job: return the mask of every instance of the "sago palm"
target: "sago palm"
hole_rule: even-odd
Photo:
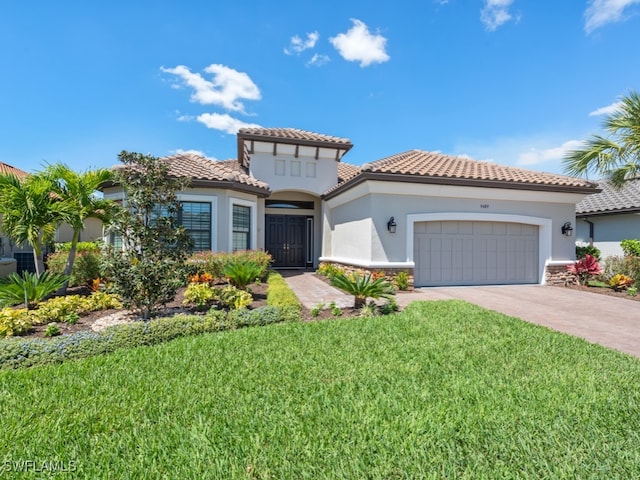
[[[335,286],[354,296],[355,297],[354,308],[360,308],[366,304],[367,298],[371,298],[376,299],[381,297],[385,298],[389,298],[393,296],[393,288],[384,277],[373,279],[371,274],[361,275],[357,273],[347,274],[341,272],[335,274],[331,279],[331,283]]]
[[[585,148],[569,151],[563,162],[565,172],[571,175],[586,176],[590,173],[609,179],[613,185],[620,187],[627,181],[640,176],[640,94],[633,91],[621,100],[615,111],[605,119],[603,127],[609,136],[594,135],[585,142]]]

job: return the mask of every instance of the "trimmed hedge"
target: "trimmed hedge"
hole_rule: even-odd
[[[270,272],[268,279],[267,300],[267,304],[270,306],[293,309],[299,313],[301,312],[301,305],[299,300],[281,275],[275,272]]]
[[[252,310],[243,309],[230,312],[212,310],[205,315],[177,315],[173,317],[161,318],[145,322],[141,321],[113,326],[99,332],[90,332],[86,331],[50,339],[6,339],[0,343],[0,368],[17,368],[59,363],[67,360],[78,359],[111,352],[121,348],[131,348],[139,346],[159,344],[180,337],[290,321],[299,320],[299,313],[292,308],[267,306]]]

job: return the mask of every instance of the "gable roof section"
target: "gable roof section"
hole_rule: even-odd
[[[238,158],[243,166],[248,166],[249,158],[254,141],[264,142],[268,142],[276,144],[285,144],[321,148],[331,148],[336,149],[336,160],[339,161],[343,155],[347,153],[353,146],[349,139],[340,137],[333,136],[292,128],[241,128],[238,132],[237,136],[238,148]]]
[[[13,175],[19,179],[27,177],[28,173],[22,170],[0,161],[0,174],[7,175]]]
[[[460,157],[419,150],[412,150],[396,154],[362,166],[359,173],[338,184],[324,194],[324,198],[329,198],[366,180],[375,180],[485,187],[515,189],[570,192],[577,193],[593,193],[599,191],[596,183],[581,179],[562,175],[533,171]]]
[[[599,187],[603,190],[601,192],[587,197],[576,205],[576,214],[579,216],[586,216],[589,214],[609,214],[621,213],[640,212],[640,179],[636,179],[627,182],[622,188],[618,189],[613,186],[610,182],[606,181],[599,183]]]

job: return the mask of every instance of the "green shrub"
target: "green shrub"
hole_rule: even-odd
[[[45,330],[43,334],[46,337],[52,337],[60,335],[60,331],[56,323],[52,322],[46,326]]]
[[[29,314],[30,312],[26,309],[3,308],[0,312],[0,337],[7,337],[25,334],[32,330],[33,322]]]
[[[216,289],[217,298],[221,305],[232,310],[245,308],[251,304],[253,300],[252,294],[244,290],[241,290],[231,285],[222,288]]]
[[[205,283],[190,283],[184,293],[184,299],[183,303],[187,304],[189,303],[193,304],[198,308],[203,308],[212,303],[216,300],[217,296],[214,288]]]
[[[291,307],[301,311],[301,305],[299,300],[293,291],[288,285],[282,276],[278,273],[271,271],[268,277],[267,302],[268,305],[278,307]]]
[[[71,274],[69,278],[69,286],[89,285],[91,281],[97,278],[103,278],[104,276],[101,266],[101,250],[96,250],[88,249],[83,251],[79,251],[76,256]],[[58,251],[47,256],[47,266],[49,271],[62,274],[65,268],[68,256],[68,251]],[[89,242],[84,242],[92,245],[96,245]]]
[[[629,256],[640,257],[640,240],[636,239],[625,239],[620,242],[620,245],[623,251],[625,256]]]
[[[190,268],[190,274],[201,273],[208,273],[218,281],[224,280],[226,275],[224,272],[227,266],[234,263],[252,262],[258,266],[259,270],[249,283],[253,282],[257,278],[264,280],[267,276],[269,267],[273,260],[269,253],[259,250],[249,250],[247,251],[237,251],[232,253],[226,252],[213,252],[209,251],[196,253],[188,259],[187,264]]]
[[[337,275],[343,274],[346,272],[345,268],[335,264],[327,263],[321,263],[317,269],[317,273],[330,279]]]
[[[57,273],[45,272],[38,276],[36,273],[23,272],[23,276],[14,272],[7,277],[0,279],[0,307],[16,305],[23,303],[27,309],[32,309],[39,302],[54,292],[62,286],[68,277]]]
[[[260,326],[287,321],[286,311],[287,310],[272,306],[266,306],[251,310],[246,309],[236,310],[229,312],[229,320],[231,324],[238,328],[254,326]]]
[[[94,242],[78,242],[76,248],[77,253],[91,252],[96,253],[100,253],[103,245],[99,240]],[[66,242],[62,243],[55,243],[55,252],[64,252],[68,253],[71,248],[71,242]]]
[[[601,251],[597,247],[590,245],[585,246],[575,246],[576,255],[576,259],[583,259],[587,255],[591,255],[599,261],[601,260]]]
[[[603,276],[608,279],[609,279],[618,274],[622,274],[632,278],[636,286],[640,287],[640,257],[634,256],[627,256],[623,257],[619,256],[610,256],[605,259]]]
[[[17,368],[57,363],[72,359],[77,359],[112,352],[121,348],[131,348],[144,345],[152,345],[164,342],[180,337],[258,325],[262,325],[293,320],[296,316],[289,308],[263,307],[255,310],[240,310],[229,312],[228,317],[225,312],[212,310],[205,315],[177,315],[173,317],[153,319],[147,322],[142,321],[113,326],[99,332],[88,331],[47,339],[6,339],[0,343],[0,368]]]
[[[394,277],[394,282],[396,286],[399,290],[406,291],[409,287],[409,276],[407,272],[402,271],[397,273]]]
[[[226,265],[223,271],[225,277],[227,277],[230,284],[242,290],[246,290],[248,285],[260,278],[261,272],[261,267],[253,261],[241,259],[243,260],[234,260]]]
[[[388,298],[393,295],[393,288],[385,278],[380,278],[373,280],[371,275],[361,275],[357,273],[349,275],[342,273],[334,276],[331,280],[332,284],[355,297],[354,308],[359,308],[366,304],[366,298],[372,298],[376,299],[381,297]]]

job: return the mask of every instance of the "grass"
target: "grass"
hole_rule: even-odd
[[[286,324],[178,339],[159,346],[138,348],[55,366],[0,372],[0,463],[21,460],[76,462],[75,478],[592,478],[637,478],[640,474],[640,363],[637,359],[458,301],[415,303],[401,314],[383,317]]]

